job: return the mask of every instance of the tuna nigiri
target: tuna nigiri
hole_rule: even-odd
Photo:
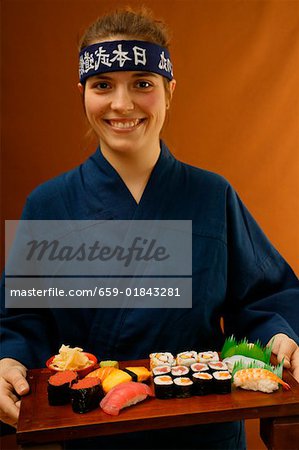
[[[147,385],[143,383],[129,381],[118,385],[111,389],[101,401],[100,406],[105,413],[112,415],[118,415],[121,409],[135,404],[144,400],[149,396],[154,396],[152,389]]]
[[[244,389],[250,390],[259,391],[270,393],[278,389],[278,385],[281,384],[285,390],[289,390],[291,387],[275,374],[268,370],[263,368],[247,368],[236,371],[233,377],[235,386],[240,387]]]

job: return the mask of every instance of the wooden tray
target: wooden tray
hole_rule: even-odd
[[[285,371],[283,379],[291,386],[291,391],[279,391],[269,394],[232,388],[232,394],[218,395],[214,394],[202,397],[195,396],[187,399],[179,399],[161,400],[154,398],[149,398],[138,404],[122,410],[118,416],[111,416],[104,413],[100,408],[85,414],[77,414],[72,411],[71,405],[59,406],[49,406],[47,396],[47,380],[50,374],[49,369],[35,369],[28,371],[28,379],[31,390],[29,394],[22,398],[20,414],[17,432],[17,442],[21,444],[32,443],[41,443],[120,433],[162,428],[166,428],[199,424],[257,418],[292,416],[299,415],[299,385],[289,372]],[[131,366],[148,366],[149,360],[121,362],[120,367]]]

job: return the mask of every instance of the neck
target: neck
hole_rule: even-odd
[[[112,151],[103,146],[101,149],[104,156],[118,173],[131,193],[137,203],[139,203],[151,173],[160,155],[160,142],[150,151],[142,153],[139,152],[133,153],[117,151]]]

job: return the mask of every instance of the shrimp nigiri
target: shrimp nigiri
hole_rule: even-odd
[[[234,385],[241,388],[249,390],[260,391],[270,393],[278,389],[280,383],[284,389],[289,390],[290,386],[286,383],[274,373],[266,369],[262,368],[247,368],[236,371],[234,375]]]

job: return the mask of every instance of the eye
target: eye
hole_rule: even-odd
[[[136,84],[137,87],[143,89],[147,89],[153,86],[149,81],[141,80],[139,81],[137,81]]]
[[[111,88],[110,84],[107,82],[103,81],[101,82],[97,82],[94,87],[100,90],[106,90]]]

